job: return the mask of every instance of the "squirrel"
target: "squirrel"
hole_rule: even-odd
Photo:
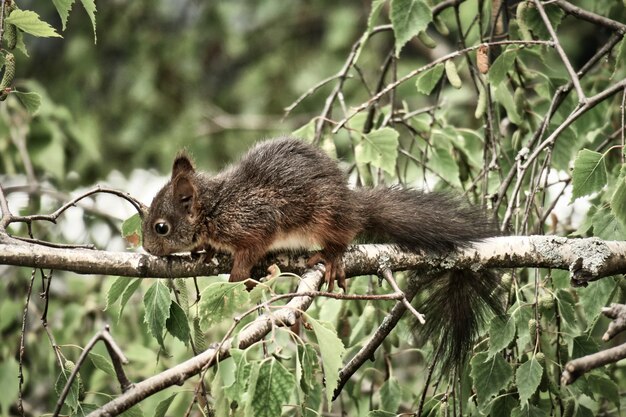
[[[482,209],[471,206],[460,199],[447,193],[430,193],[398,187],[349,188],[346,175],[334,160],[320,149],[301,140],[287,137],[260,142],[245,154],[239,162],[212,176],[196,170],[190,157],[183,151],[174,160],[171,179],[156,195],[142,221],[143,248],[151,254],[159,256],[188,251],[225,251],[233,254],[233,265],[230,275],[231,283],[249,279],[252,267],[272,250],[320,247],[307,261],[309,268],[319,262],[325,263],[325,280],[331,292],[335,281],[345,291],[345,275],[341,259],[350,244],[357,239],[370,242],[393,243],[406,250],[442,254],[497,234],[494,226]],[[471,350],[473,340],[477,335],[479,323],[488,308],[499,311],[498,291],[499,281],[495,274],[454,271],[447,274],[423,278],[425,287],[434,290],[421,306],[428,319],[424,330],[427,337],[439,333],[443,361],[446,366],[463,361]],[[442,320],[449,325],[442,333]]]

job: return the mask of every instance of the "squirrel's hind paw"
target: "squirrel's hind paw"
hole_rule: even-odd
[[[347,292],[346,283],[346,277],[342,262],[340,257],[332,259],[327,259],[321,252],[317,252],[308,259],[307,263],[307,267],[311,268],[318,263],[323,263],[325,266],[325,280],[328,286],[328,292],[333,292],[335,280],[337,281],[337,285],[345,292]]]

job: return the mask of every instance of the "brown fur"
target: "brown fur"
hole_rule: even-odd
[[[146,250],[155,255],[165,255],[176,252],[218,249],[232,252],[234,262],[229,279],[234,282],[249,279],[251,269],[268,251],[286,246],[318,246],[322,249],[308,260],[310,265],[322,261],[326,264],[326,280],[331,291],[336,277],[339,286],[345,289],[345,279],[341,259],[348,245],[356,239],[397,244],[408,250],[443,253],[495,234],[495,229],[482,211],[470,206],[460,199],[444,193],[429,193],[396,187],[350,190],[346,177],[335,162],[321,150],[297,139],[283,138],[258,143],[239,162],[214,176],[196,171],[189,157],[181,152],[174,161],[171,179],[155,197],[143,222],[143,243]],[[157,233],[156,227],[163,231],[164,224],[168,233]],[[439,306],[446,301],[444,296]]]

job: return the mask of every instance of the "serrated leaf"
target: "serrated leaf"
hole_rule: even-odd
[[[592,216],[591,221],[593,228],[593,235],[605,240],[622,240],[626,234],[626,226],[623,225],[608,208],[602,207]]]
[[[128,218],[122,223],[121,230],[122,237],[129,243],[130,247],[138,247],[142,245],[142,220],[138,212],[132,216]]]
[[[538,11],[535,7],[529,7],[525,12],[525,22],[535,36],[541,39],[550,39],[550,34],[545,25]],[[564,15],[563,9],[554,4],[544,4],[544,9],[553,28],[556,31]]]
[[[310,143],[312,142],[315,136],[316,119],[312,119],[307,123],[294,131],[290,134],[295,138],[299,138],[304,140]]]
[[[297,362],[300,368],[300,373],[298,374],[299,386],[305,394],[311,393],[314,389],[317,382],[315,379],[315,371],[319,369],[318,357],[312,345],[306,344],[304,345],[298,345],[297,354]]]
[[[92,24],[94,36],[94,45],[97,41],[96,30],[96,20],[95,16],[96,10],[95,0],[81,0],[81,2],[87,13],[88,14]]]
[[[371,33],[377,18],[383,5],[385,4],[386,0],[373,0],[371,5],[371,9],[370,13],[368,17],[367,26],[367,32],[365,33]]]
[[[206,339],[201,329],[200,324],[200,317],[194,317],[193,322],[193,338],[195,346],[198,351],[203,351],[207,349]]]
[[[515,321],[513,316],[506,315],[505,317],[495,317],[490,321],[489,336],[489,357],[491,357],[507,347],[515,337]]]
[[[136,290],[139,286],[141,282],[140,278],[135,279],[127,286],[122,295],[120,303],[120,309],[118,314],[117,321],[118,321],[122,314],[124,308],[127,303]]]
[[[118,277],[113,283],[107,292],[106,299],[107,297],[106,305],[104,309],[106,311],[110,306],[116,302],[130,284],[132,281],[127,277]]]
[[[103,356],[99,354],[90,351],[88,356],[91,361],[96,368],[100,370],[113,377],[117,377],[113,366],[110,360]]]
[[[398,409],[400,405],[401,399],[401,390],[400,386],[398,382],[395,378],[389,378],[382,386],[380,389],[381,405],[383,410],[395,413]]]
[[[472,358],[470,363],[471,367],[470,375],[471,375],[476,392],[477,399],[479,407],[482,408],[486,406],[493,396],[495,396],[501,389],[505,388],[511,379],[513,374],[511,367],[500,355],[496,355],[489,359],[487,352],[480,352]]]
[[[582,149],[578,154],[574,162],[574,168],[572,174],[573,185],[572,196],[572,201],[579,197],[587,195],[600,190],[607,182],[607,175],[605,162],[603,154],[586,149]]]
[[[160,280],[156,280],[150,288],[146,292],[143,299],[145,310],[144,321],[148,326],[148,331],[154,336],[161,346],[163,346],[163,334],[166,327],[166,322],[170,315],[170,306],[172,302],[168,288]]]
[[[69,391],[63,404],[72,410],[77,410],[79,403],[79,380],[78,373],[72,382]],[[65,386],[67,385],[68,379],[72,371],[65,368],[60,372],[55,384],[55,389],[57,396],[60,396]],[[66,361],[65,365],[66,367],[69,361]]]
[[[444,70],[444,64],[440,63],[420,74],[416,80],[416,87],[418,92],[422,94],[429,95],[442,77]]]
[[[204,289],[201,294],[201,298],[198,307],[198,315],[200,318],[201,329],[206,330],[214,323],[218,323],[228,317],[231,317],[237,310],[243,306],[249,305],[249,295],[243,282],[234,283],[226,282],[217,282],[211,284]]]
[[[391,128],[386,127],[381,129],[375,130],[363,136],[363,140],[356,146],[355,153],[355,158],[358,163],[370,163],[375,167],[380,168],[389,173],[394,174],[398,152],[398,132]]]
[[[518,368],[516,372],[516,383],[522,408],[526,407],[529,399],[536,391],[541,381],[543,369],[534,356]]]
[[[501,83],[505,79],[508,72],[512,67],[516,57],[517,49],[513,49],[504,51],[493,63],[490,68],[488,73],[489,81],[495,86]]]
[[[167,398],[159,402],[156,408],[154,413],[154,417],[165,417],[166,413],[170,406],[173,401],[177,395],[177,393],[174,393]]]
[[[395,37],[395,45],[396,57],[399,57],[400,51],[409,40],[417,35],[420,31],[424,31],[432,20],[432,12],[429,6],[423,0],[391,0],[391,6],[390,17]]]
[[[287,401],[291,395],[295,387],[295,380],[293,374],[274,358],[272,358],[263,362],[259,369],[253,394],[251,400],[251,406],[254,413],[255,417],[273,417],[280,416],[282,407]]]
[[[188,321],[187,316],[185,312],[178,303],[172,300],[170,307],[170,315],[167,319],[166,323],[166,327],[170,334],[175,337],[181,341],[186,345],[188,344],[190,337],[190,330]]]
[[[573,334],[577,329],[577,322],[575,310],[575,306],[576,302],[570,292],[564,289],[558,289],[555,294],[555,299],[557,303],[557,308],[562,320],[563,326],[567,328]]]
[[[69,15],[69,13],[75,0],[52,0],[52,4],[53,3],[61,19],[62,26],[62,30],[65,31],[66,29],[66,25]]]
[[[326,385],[326,397],[329,410],[332,400],[333,394],[338,384],[339,376],[339,371],[342,366],[342,359],[345,352],[345,347],[337,335],[336,331],[331,323],[318,321],[307,315],[307,320],[312,326],[319,345]]]
[[[41,105],[41,97],[38,93],[32,92],[26,92],[14,91],[10,94],[14,94],[20,101],[24,106],[28,112],[32,115],[36,114],[39,109]]]
[[[54,28],[47,23],[41,20],[38,14],[29,10],[24,10],[16,9],[5,19],[5,23],[13,24],[20,29],[25,32],[38,37],[63,37],[57,33]]]
[[[241,401],[246,390],[251,369],[251,365],[247,361],[244,351],[237,349],[231,349],[230,352],[232,358],[235,364],[235,375],[232,384],[224,388],[225,393],[229,400],[239,402]]]

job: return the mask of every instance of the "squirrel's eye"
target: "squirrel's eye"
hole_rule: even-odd
[[[160,235],[166,235],[168,234],[170,229],[168,224],[164,222],[157,222],[156,224],[155,222],[154,228],[155,232]]]

